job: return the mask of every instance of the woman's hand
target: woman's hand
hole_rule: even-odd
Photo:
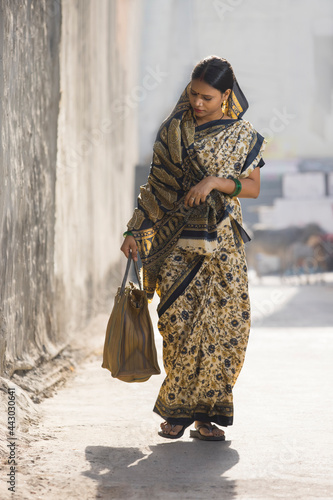
[[[197,184],[191,188],[185,197],[184,202],[185,206],[189,206],[192,207],[196,205],[200,205],[200,204],[205,202],[207,197],[212,190],[216,188],[216,177],[210,176],[206,177]]]
[[[208,195],[214,189],[228,195],[232,194],[235,190],[236,185],[232,179],[212,176],[206,177],[196,185],[191,188],[185,197],[184,202],[185,206],[193,207],[201,203],[205,202]],[[256,167],[247,178],[241,179],[242,189],[237,198],[257,198],[260,192],[260,167]]]
[[[134,237],[128,234],[125,238],[123,243],[120,249],[128,259],[130,251],[132,253],[132,257],[134,261],[137,261],[138,259],[137,255],[138,251],[137,245]]]

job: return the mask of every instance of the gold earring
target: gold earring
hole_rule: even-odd
[[[227,114],[228,110],[228,101],[226,100],[222,102],[222,112],[225,114]]]

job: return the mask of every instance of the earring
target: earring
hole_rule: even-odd
[[[226,100],[227,101],[223,101],[222,104],[222,112],[225,114],[227,114],[228,110],[228,101]]]

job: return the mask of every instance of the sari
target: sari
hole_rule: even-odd
[[[154,145],[152,162],[147,184],[141,186],[138,205],[128,226],[136,241],[142,262],[143,285],[150,299],[156,291],[160,298],[158,327],[163,339],[163,361],[166,374],[153,410],[172,424],[189,425],[195,420],[215,423],[226,426],[233,423],[233,403],[232,390],[243,364],[250,330],[250,308],[244,243],[250,239],[242,226],[242,214],[239,200],[216,190],[212,191],[203,204],[193,207],[185,207],[184,198],[189,189],[207,176],[217,176],[227,178],[245,178],[256,168],[265,165],[262,156],[266,141],[249,122],[241,118],[249,105],[235,80],[228,104],[230,118],[217,120],[197,126],[188,98],[189,84],[185,89],[171,114],[161,125]]]

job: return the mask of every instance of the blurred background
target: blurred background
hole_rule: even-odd
[[[0,200],[1,246],[0,374],[14,379],[46,360],[54,359],[77,333],[101,312],[108,311],[124,265],[124,259],[119,250],[126,225],[131,216],[140,184],[146,183],[154,139],[160,124],[171,110],[190,78],[192,67],[202,58],[214,53],[229,60],[251,107],[245,116],[268,141],[260,197],[255,200],[241,200],[246,228],[254,237],[247,249],[251,278],[255,281],[269,276],[307,282],[314,280],[329,283],[333,265],[333,4],[330,0],[0,0],[0,55],[1,183]]]
[[[192,69],[199,60],[212,54],[226,58],[233,66],[236,77],[251,106],[245,116],[268,141],[265,157],[266,165],[262,170],[262,187],[260,197],[255,200],[241,200],[245,224],[254,237],[253,242],[247,246],[249,264],[257,273],[303,274],[333,269],[333,154],[333,4],[328,0],[243,1],[239,0],[221,1],[189,0],[176,1],[145,0],[142,8],[143,26],[141,38],[139,78],[143,83],[151,68],[160,68],[160,82],[139,101],[138,110],[139,130],[139,163],[135,191],[145,181],[153,143],[158,125],[167,115],[190,79]]]

